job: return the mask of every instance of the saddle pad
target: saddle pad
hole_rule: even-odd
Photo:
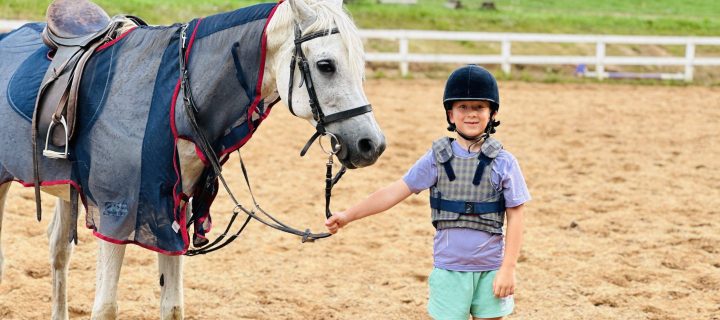
[[[7,96],[8,102],[12,108],[16,111],[27,121],[32,121],[32,115],[35,108],[35,100],[43,78],[47,69],[50,64],[48,57],[49,48],[45,46],[41,46],[24,61],[10,79],[7,89]],[[35,30],[42,29],[43,24],[35,24],[31,25],[26,25],[27,29]]]
[[[49,48],[43,46],[37,50],[24,61],[13,75],[8,85],[8,101],[11,107],[21,115],[26,121],[32,121],[32,118],[36,100],[37,94],[46,71],[52,61],[48,58]]]

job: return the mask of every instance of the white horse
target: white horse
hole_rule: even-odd
[[[312,81],[322,111],[326,116],[369,104],[362,86],[364,66],[362,42],[353,23],[343,9],[341,0],[288,0],[278,5],[266,28],[266,57],[262,80],[261,95],[263,99],[278,96],[287,103],[291,84],[294,88],[291,99],[293,113],[315,127],[317,122],[309,103],[309,93],[299,85],[304,82],[300,70],[294,72],[294,82],[290,81],[290,62],[295,50],[294,39],[297,25],[304,36],[314,32],[336,28],[339,32],[328,33],[302,43],[302,49],[309,63]],[[72,219],[69,199],[69,187],[65,186],[43,187],[44,192],[58,197],[54,218],[49,228],[51,266],[53,283],[52,302],[52,319],[68,319],[67,290],[67,274],[72,249],[71,232],[76,221]],[[335,135],[342,144],[338,159],[350,169],[372,165],[384,150],[385,141],[371,111],[326,125],[326,130]],[[114,319],[118,316],[117,286],[126,246],[98,240],[96,293],[92,313],[92,319]],[[182,256],[158,254],[159,274],[164,280],[161,290],[161,319],[180,319],[184,317],[183,300]],[[214,90],[212,78],[215,74],[201,74],[201,71],[213,64],[226,64],[231,57],[219,55],[204,59],[190,59],[189,66],[191,78],[200,79],[192,82],[196,101],[200,108],[199,118],[217,110],[202,109],[204,105],[211,104],[216,108],[217,97],[210,97]],[[205,166],[196,153],[196,146],[191,142],[179,139],[177,149],[182,175],[182,189],[190,195]],[[0,184],[0,224],[7,194],[10,183]],[[228,35],[218,34],[217,42],[226,41],[222,37]],[[3,261],[0,250],[0,273]],[[233,43],[224,43],[228,48]],[[4,170],[0,162],[0,173]]]

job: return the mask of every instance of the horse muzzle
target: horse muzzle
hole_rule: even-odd
[[[362,137],[348,140],[341,137],[338,137],[341,148],[337,155],[337,157],[341,163],[349,169],[355,169],[373,165],[384,151],[386,147],[385,137],[381,132],[375,137]]]

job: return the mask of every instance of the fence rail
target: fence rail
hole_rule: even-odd
[[[29,22],[30,21],[20,20],[12,20],[0,19],[0,32],[7,32],[20,27],[21,26]]]
[[[381,39],[398,41],[398,53],[366,52],[366,61],[389,62],[399,62],[401,74],[407,76],[409,63],[464,63],[499,64],[504,73],[509,74],[513,64],[535,65],[584,64],[595,66],[595,74],[600,80],[608,76],[604,68],[608,65],[665,66],[677,66],[684,67],[684,72],[679,76],[686,81],[692,81],[695,66],[720,66],[720,57],[696,57],[696,46],[720,46],[720,37],[693,37],[647,36],[589,35],[508,33],[457,32],[443,31],[401,30],[387,30],[374,29],[370,30],[360,30],[360,34],[363,39]],[[409,53],[409,40],[475,41],[480,42],[500,42],[501,50],[499,55],[433,54]],[[555,43],[595,44],[595,55],[583,56],[554,55],[512,55],[512,44],[520,42]],[[685,45],[685,57],[633,56],[606,56],[606,48],[608,44],[671,45]]]

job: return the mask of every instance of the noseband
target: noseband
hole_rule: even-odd
[[[302,77],[299,87],[305,84],[309,98],[309,102],[313,117],[316,122],[316,131],[305,145],[301,152],[301,157],[305,154],[314,141],[320,136],[326,134],[325,126],[331,123],[351,118],[372,111],[371,105],[369,104],[339,112],[328,115],[325,115],[320,106],[315,89],[310,71],[310,66],[304,53],[301,46],[303,43],[314,39],[339,33],[338,28],[319,31],[302,36],[302,32],[297,24],[295,26],[295,38],[294,43],[295,47],[290,65],[290,73],[288,91],[288,106],[291,113],[296,117],[292,104],[292,98],[294,83],[294,74],[297,67],[300,71]]]
[[[247,171],[239,151],[241,168],[250,194],[254,203],[255,209],[269,218],[272,222],[267,221],[256,212],[243,207],[237,200],[229,188],[223,176],[220,162],[210,143],[198,125],[197,118],[198,111],[192,95],[186,61],[186,33],[188,25],[184,24],[180,30],[179,60],[181,76],[181,90],[183,94],[184,108],[193,132],[197,138],[196,143],[208,160],[213,170],[214,178],[206,179],[207,183],[211,183],[219,178],[235,205],[230,221],[222,234],[211,243],[204,246],[200,249],[188,250],[185,254],[189,256],[204,254],[218,250],[235,240],[245,228],[249,221],[253,218],[266,225],[275,229],[302,237],[303,242],[329,237],[330,233],[313,233],[308,229],[301,231],[285,224],[273,217],[261,208],[255,199],[249,181]],[[290,82],[288,96],[288,105],[292,114],[297,116],[292,107],[292,95],[295,66],[299,67],[302,77],[301,87],[305,83],[310,100],[310,105],[316,125],[316,131],[301,151],[301,157],[305,154],[312,143],[320,136],[329,135],[337,142],[338,138],[325,130],[325,125],[360,115],[372,111],[371,104],[331,114],[326,116],[320,107],[310,73],[310,68],[306,57],[301,47],[301,43],[317,38],[340,32],[337,28],[327,31],[321,31],[302,36],[299,27],[295,25],[295,51],[292,57],[290,72]],[[323,149],[329,156],[326,166],[325,193],[325,214],[327,219],[332,215],[329,208],[332,188],[346,172],[346,167],[342,166],[335,176],[332,176],[333,156],[339,151],[340,147],[339,143],[330,147],[329,151]],[[222,241],[228,234],[236,218],[242,212],[246,214],[247,218],[238,231]],[[188,223],[188,226],[193,222],[191,218]]]

